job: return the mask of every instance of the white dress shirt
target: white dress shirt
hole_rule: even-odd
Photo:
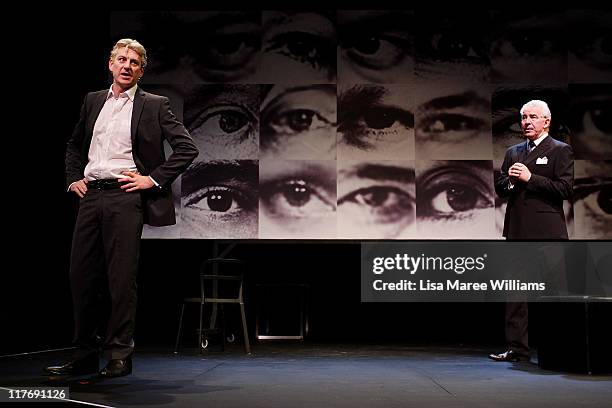
[[[94,126],[92,139],[88,155],[88,161],[84,173],[86,180],[107,179],[115,179],[124,177],[121,173],[125,171],[137,171],[132,154],[131,125],[134,98],[138,85],[134,86],[116,97],[110,87],[106,100]]]

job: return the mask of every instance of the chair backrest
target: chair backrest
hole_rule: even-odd
[[[226,258],[211,258],[205,260],[202,264],[200,270],[200,281],[201,297],[207,302],[217,302],[228,303],[233,301],[242,303],[243,287],[243,268],[244,262],[238,259]],[[205,291],[210,287],[209,294]],[[224,284],[220,284],[220,282],[228,282]],[[230,282],[234,282],[233,286]]]

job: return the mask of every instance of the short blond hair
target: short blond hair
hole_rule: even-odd
[[[137,41],[129,38],[124,38],[126,39],[121,39],[117,41],[111,51],[110,58],[113,59],[115,58],[119,50],[120,49],[126,47],[131,50],[135,51],[140,57],[142,62],[142,68],[146,67],[147,63],[147,58],[146,51],[143,45]]]

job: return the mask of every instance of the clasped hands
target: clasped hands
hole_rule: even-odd
[[[508,171],[508,175],[512,178],[512,181],[521,180],[519,181],[528,182],[531,177],[531,173],[527,166],[519,162],[512,164]]]

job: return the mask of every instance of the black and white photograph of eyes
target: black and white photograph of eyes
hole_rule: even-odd
[[[111,36],[121,38],[129,37],[138,39],[146,47],[149,61],[142,83],[226,83],[230,82],[249,83],[257,83],[254,77],[258,68],[261,43],[261,11],[174,11],[170,12],[134,11],[118,11],[111,14]],[[131,28],[126,33],[126,26]]]
[[[258,165],[256,160],[217,160],[218,161],[195,162],[182,174],[182,185],[181,238],[249,239],[258,237]]]
[[[576,159],[593,160],[612,160],[612,84],[569,84],[570,103],[568,123],[572,131],[571,142]]]
[[[259,147],[259,119],[260,87],[256,85],[245,85],[219,84],[217,85],[200,85],[190,88],[185,97],[184,114],[184,123],[199,150],[199,154],[195,161],[221,160],[226,159],[257,159]]]
[[[573,238],[578,239],[612,239],[612,160],[602,161],[576,160],[575,164],[573,205],[575,230]]]
[[[490,16],[487,11],[471,10],[467,11],[455,10],[450,11],[438,10],[416,10],[415,14],[416,30],[416,60],[415,73],[417,78],[428,80],[455,78],[464,81],[479,83],[488,83],[490,74],[489,43]]]
[[[498,170],[501,166],[507,149],[511,146],[525,141],[521,128],[520,109],[527,102],[534,99],[546,101],[550,108],[552,116],[550,127],[550,134],[553,138],[570,144],[570,133],[574,131],[573,126],[570,132],[568,117],[568,99],[567,88],[563,87],[500,87],[495,89],[492,95],[492,124],[494,169]]]
[[[417,237],[416,214],[415,176],[414,161],[401,161],[359,161],[338,163],[338,238],[351,239],[400,239],[413,238]]]
[[[569,10],[565,12],[568,25],[569,38],[568,71],[568,79],[570,83],[612,83],[612,13],[608,10]]]
[[[311,84],[307,85],[262,85],[260,153],[262,159],[335,160],[336,155],[337,100],[336,91],[336,85],[328,84]]]
[[[262,11],[262,55],[258,80],[261,83],[336,83],[336,51],[337,43],[335,21],[335,11]]]
[[[406,10],[341,10],[337,12],[338,24],[338,82],[350,84],[363,83],[378,83],[383,84],[410,83],[414,82],[414,35],[412,31],[414,26],[414,12]]]
[[[416,209],[418,233],[419,238],[429,239],[476,238],[486,239],[497,238],[495,223],[495,194],[493,184],[493,174],[492,161],[417,161],[416,174],[416,183],[417,205]]]
[[[491,94],[489,88],[485,86],[473,86],[469,84],[458,82],[449,82],[429,81],[415,88],[416,106],[416,124],[415,128],[416,152],[418,158],[452,160],[456,159],[469,160],[492,159],[491,119]]]
[[[292,160],[271,160],[260,161],[259,212],[259,238],[292,239],[322,239],[337,238],[337,227],[336,204],[337,200],[336,187],[336,160],[312,160],[308,161]]]
[[[558,85],[567,83],[567,37],[575,34],[568,31],[564,12],[551,10],[531,10],[515,9],[515,10],[492,11],[492,35],[490,51],[491,65],[491,79],[493,83],[504,84]]]
[[[411,86],[402,85],[343,85],[338,86],[338,161],[387,160],[414,160],[415,154],[414,125],[414,99]]]

